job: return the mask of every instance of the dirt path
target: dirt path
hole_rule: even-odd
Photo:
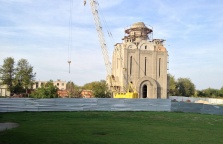
[[[15,128],[19,126],[17,123],[7,122],[3,123],[0,123],[0,131],[3,131],[9,129]]]

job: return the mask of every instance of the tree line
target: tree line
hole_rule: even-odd
[[[16,64],[16,62],[13,57],[9,57],[5,59],[4,58],[3,64],[0,68],[0,85],[6,85],[8,90],[12,96],[16,94],[17,95],[22,94],[24,98],[25,97],[30,96],[28,97],[39,98],[55,98],[59,97],[57,92],[58,90],[57,86],[53,86],[53,81],[51,80],[44,84],[40,87],[35,90],[33,90],[33,85],[35,81],[36,73],[33,72],[33,68],[26,59],[20,59]],[[97,81],[85,84],[84,86],[79,86],[75,84],[72,82],[68,82],[66,86],[66,90],[68,91],[68,96],[71,97],[77,98],[81,97],[81,94],[82,90],[92,90],[93,97],[102,98],[110,97],[111,95],[104,80],[100,80],[102,81]],[[29,95],[27,94],[32,93]]]
[[[42,85],[42,86],[31,92],[30,97],[35,98],[58,98],[58,92],[57,94],[58,88],[52,84],[54,83],[52,82],[54,81],[50,80],[48,82]]]
[[[72,98],[82,98],[82,91],[85,90],[91,90],[93,97],[100,98],[110,98],[111,96],[111,94],[108,89],[106,82],[103,80],[99,81],[97,81],[85,84],[84,86],[79,86],[70,81],[66,83],[66,90],[68,94],[67,97]],[[58,98],[59,96],[57,92],[58,90],[57,86],[54,86],[52,80],[51,80],[44,84],[31,93],[30,97],[37,98]]]
[[[169,96],[178,96],[195,97],[209,97],[214,98],[221,97],[222,99],[223,95],[223,87],[220,89],[209,88],[201,90],[196,90],[194,83],[188,78],[181,78],[175,79],[175,77],[171,75],[168,76],[169,80]]]
[[[0,68],[0,79],[1,77],[0,85],[7,85],[9,92],[10,90],[11,95],[19,93],[23,93],[28,94],[28,90],[31,89],[33,81],[35,80],[36,73],[33,72],[33,68],[26,59],[21,59],[16,63],[14,59],[15,58],[9,57],[5,59],[4,60],[3,64]]]
[[[24,94],[27,96],[29,90],[33,91],[29,97],[40,98],[54,98],[58,97],[57,90],[59,89],[53,85],[53,81],[51,80],[34,91],[31,89],[35,81],[36,73],[33,72],[33,68],[26,59],[21,59],[16,62],[13,57],[9,57],[4,60],[3,64],[0,68],[0,85],[7,85],[9,91],[10,91],[11,95],[16,94]],[[196,90],[194,83],[188,78],[181,78],[175,79],[175,77],[170,74],[168,76],[168,96],[176,96],[199,97],[223,97],[223,87],[219,89],[208,88],[203,90]],[[108,98],[112,95],[108,88],[105,80],[100,80],[102,81],[97,81],[88,83],[83,86],[79,86],[72,82],[71,81],[67,83],[66,88],[69,97],[79,98],[82,96],[81,93],[84,90],[91,90],[94,97],[99,98]]]
[[[82,90],[91,90],[94,97],[99,98],[110,98],[111,96],[111,92],[109,91],[105,80],[100,80],[102,81],[96,81],[88,83],[84,84],[86,85],[80,86],[79,86],[73,83],[74,82],[69,82],[68,81],[67,86],[66,86],[70,96],[71,97],[79,98],[83,96],[81,94]]]

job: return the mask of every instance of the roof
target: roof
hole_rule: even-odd
[[[132,24],[131,28],[147,28],[143,22],[138,22],[133,24]]]

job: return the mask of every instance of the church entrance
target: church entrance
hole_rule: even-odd
[[[156,99],[157,97],[157,84],[155,80],[149,77],[144,77],[138,80],[136,89],[138,90],[139,94],[139,98],[143,98]]]
[[[143,98],[147,98],[147,85],[143,85],[142,91],[143,97]]]

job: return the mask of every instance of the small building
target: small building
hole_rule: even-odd
[[[58,86],[56,87],[60,90],[66,90],[66,83],[67,85],[66,81],[61,81],[59,78],[57,81],[53,81],[53,85],[56,86]],[[36,89],[41,87],[45,85],[48,81],[35,81],[33,85],[33,89]]]
[[[10,93],[7,88],[7,85],[0,85],[0,96],[4,97],[9,96],[10,96]]]

